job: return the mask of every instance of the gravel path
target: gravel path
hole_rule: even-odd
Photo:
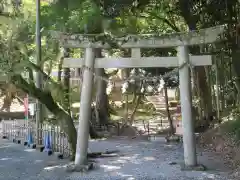
[[[182,153],[183,153],[181,145],[167,145],[163,142],[160,141],[156,142],[152,142],[136,140],[122,140],[94,141],[90,142],[90,150],[95,151],[114,150],[119,149],[121,152],[121,156],[117,157],[106,158],[98,159],[98,161],[96,169],[86,174],[76,173],[67,173],[63,167],[69,162],[66,160],[59,160],[54,156],[48,156],[44,153],[41,153],[35,150],[26,149],[21,145],[14,144],[4,140],[0,140],[0,180],[82,180],[89,180],[93,179],[100,180],[106,180],[110,179],[119,180],[139,180],[143,179],[170,180],[231,180],[227,176],[227,172],[222,172],[226,169],[219,164],[221,164],[218,159],[214,159],[210,154],[203,154],[199,156],[200,162],[212,170],[204,172],[199,172],[181,171],[179,165],[170,165],[171,162],[182,162]]]

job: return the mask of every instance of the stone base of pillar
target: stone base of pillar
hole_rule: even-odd
[[[206,171],[207,170],[206,166],[199,164],[195,166],[187,166],[183,163],[182,165],[181,163],[181,170],[184,171]]]

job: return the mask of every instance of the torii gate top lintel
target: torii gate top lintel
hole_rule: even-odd
[[[196,31],[177,33],[168,34],[160,35],[153,34],[133,35],[129,35],[121,37],[113,37],[107,34],[75,34],[73,35],[60,32],[51,32],[52,36],[60,41],[62,47],[71,48],[104,48],[102,49],[112,48],[112,46],[103,40],[105,39],[114,39],[114,43],[116,43],[118,47],[125,48],[156,48],[175,47],[185,45],[189,45],[204,44],[216,42],[220,34],[224,33],[224,25],[219,25],[221,26],[217,26]]]

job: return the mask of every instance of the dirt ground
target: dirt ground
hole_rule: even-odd
[[[218,158],[222,160],[222,162],[227,168],[232,169],[232,176],[238,178],[239,180],[240,172],[240,149],[239,144],[235,141],[233,137],[232,137],[224,131],[224,124],[212,129],[211,129],[201,135],[198,144],[201,149],[203,149],[203,151],[208,152],[214,153],[217,157]]]
[[[183,149],[181,144],[166,144],[164,138],[158,138],[158,140],[152,142],[144,140],[132,140],[123,138],[123,139],[102,140],[96,141],[90,141],[89,146],[89,150],[92,152],[119,150],[120,152],[117,157],[103,158],[96,159],[96,164],[95,169],[87,173],[70,173],[66,172],[64,167],[68,164],[67,160],[57,160],[57,158],[35,150],[30,150],[20,145],[14,144],[7,141],[0,140],[0,180],[12,180],[17,179],[36,180],[85,180],[95,179],[98,180],[141,180],[155,180],[230,180],[234,180],[229,177],[229,170],[222,166],[220,159],[216,158],[213,153],[205,152],[201,152],[198,148],[198,157],[199,163],[204,164],[209,169],[206,171],[182,171],[180,166],[183,161]]]

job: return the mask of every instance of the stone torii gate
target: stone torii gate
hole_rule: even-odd
[[[62,33],[52,33],[53,37],[59,39],[62,47],[69,48],[85,48],[85,59],[77,58],[65,58],[63,66],[71,68],[79,68],[84,67],[83,79],[80,104],[80,111],[78,133],[77,147],[75,161],[75,165],[84,165],[87,161],[87,156],[89,133],[89,124],[91,104],[91,100],[93,85],[93,78],[94,74],[90,71],[94,68],[129,68],[152,67],[179,67],[180,87],[180,96],[182,111],[183,137],[184,157],[185,166],[190,167],[198,166],[197,161],[195,139],[193,124],[192,106],[191,87],[189,64],[190,63],[194,66],[206,66],[212,64],[211,56],[207,55],[203,56],[189,56],[188,47],[186,46],[211,43],[215,42],[220,34],[224,31],[224,26],[216,26],[216,27],[204,29],[199,31],[194,31],[187,33],[179,33],[161,36],[143,35],[142,36],[130,35],[124,38],[116,38],[116,42],[120,42],[119,47],[124,48],[132,48],[132,58],[95,58],[95,48],[101,48],[106,49],[112,47],[107,43],[100,40],[101,39],[105,39],[99,35],[69,35]],[[165,48],[168,47],[176,47],[178,53],[176,57],[141,57],[140,48]]]

